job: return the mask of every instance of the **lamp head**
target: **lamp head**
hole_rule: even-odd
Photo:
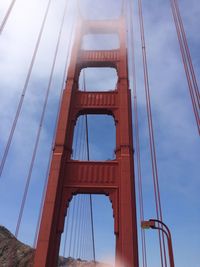
[[[147,221],[142,221],[141,224],[142,229],[146,229],[155,228],[155,221],[154,220],[151,220]]]

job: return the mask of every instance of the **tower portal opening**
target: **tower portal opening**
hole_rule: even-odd
[[[89,67],[81,70],[79,78],[79,90],[82,91],[112,91],[116,89],[117,87],[118,77],[117,72],[115,68],[103,67],[97,67],[99,68],[93,67]]]
[[[73,150],[72,159],[77,160],[88,160],[88,152],[89,150],[89,161],[102,161],[111,160],[115,159],[116,135],[116,131],[115,122],[113,116],[107,115],[82,115],[78,117],[74,133],[73,144],[72,148]],[[86,117],[87,116],[88,141],[88,150],[87,148],[86,124]]]
[[[115,242],[114,227],[113,212],[111,203],[108,197],[104,195],[99,195],[95,194],[91,195],[87,194],[81,194],[74,196],[70,202],[65,220],[65,224],[64,231],[61,238],[60,251],[60,256],[66,258],[72,258],[76,260],[82,260],[93,261],[94,259],[99,262],[110,264],[112,266],[114,266],[115,256]],[[93,246],[93,241],[95,242],[95,246]],[[91,204],[91,199],[92,201],[92,207]]]

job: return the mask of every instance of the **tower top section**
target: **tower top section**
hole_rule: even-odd
[[[76,31],[75,35],[75,39],[72,51],[71,59],[71,63],[68,72],[68,79],[70,79],[78,77],[81,69],[89,67],[106,67],[115,68],[117,71],[119,79],[122,78],[128,79],[127,51],[126,40],[126,20],[124,16],[120,16],[118,19],[94,20],[87,20],[80,17],[78,19]],[[114,45],[110,47],[109,46],[110,43],[114,43]]]

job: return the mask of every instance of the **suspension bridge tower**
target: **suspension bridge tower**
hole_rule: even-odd
[[[53,267],[57,266],[58,257],[61,235],[63,231],[65,218],[70,201],[73,195],[82,194],[102,194],[107,195],[112,203],[114,220],[114,230],[116,237],[116,267],[138,267],[138,255],[137,232],[133,154],[132,129],[131,106],[131,98],[129,86],[126,41],[126,26],[125,17],[121,16],[118,20],[86,20],[80,19],[77,27],[66,84],[63,94],[53,152],[47,188],[34,262],[34,267]],[[71,160],[74,129],[78,117],[85,114],[105,114],[112,115],[115,121],[116,129],[116,148],[115,152],[116,156],[114,160],[102,161],[85,161]],[[117,87],[114,91],[100,92],[80,91],[78,87],[79,74],[82,69],[89,67],[110,67],[116,69],[118,77]],[[119,48],[114,50],[84,50],[80,48],[84,34],[94,34],[110,34],[114,33],[118,34],[120,42]]]

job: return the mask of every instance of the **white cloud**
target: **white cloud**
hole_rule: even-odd
[[[147,50],[154,125],[155,129],[155,137],[157,148],[161,190],[164,196],[164,209],[167,213],[170,223],[174,223],[178,218],[175,213],[171,217],[168,204],[176,210],[180,209],[179,203],[185,206],[185,213],[189,215],[190,203],[193,207],[193,218],[200,222],[198,213],[199,207],[199,196],[198,192],[199,184],[199,169],[197,165],[199,161],[199,141],[190,99],[175,30],[170,9],[168,2],[159,0],[150,1],[146,0],[144,4],[144,12]],[[19,194],[16,189],[18,184],[21,193],[24,185],[23,180],[26,175],[30,152],[38,123],[39,113],[43,100],[55,48],[55,37],[58,32],[62,9],[54,0],[52,8],[41,44],[23,109],[23,114],[16,132],[14,144],[11,151],[10,161],[6,168],[6,182],[2,181],[1,197],[7,204],[7,211],[1,206],[1,213],[5,214],[3,222],[14,228],[14,223],[19,204],[19,200],[15,203]],[[4,147],[24,82],[39,30],[47,1],[33,1],[17,0],[11,16],[0,38],[0,118],[1,122],[0,133],[0,146],[2,152]],[[148,156],[147,129],[147,122],[145,116],[145,100],[141,59],[140,37],[139,37],[137,17],[135,17],[136,39],[136,63],[141,132],[142,162],[145,190],[145,206],[149,214],[153,214],[150,176],[151,168]],[[200,6],[198,0],[184,1],[180,5],[198,78],[200,73],[200,59],[198,51],[200,42],[199,29]],[[54,85],[51,93],[49,105],[53,103],[53,107],[47,116],[42,138],[44,146],[38,161],[43,166],[47,163],[43,162],[46,155],[51,138],[49,132],[53,125],[52,118],[56,109],[56,104],[58,100],[58,94],[64,62],[63,51],[66,51],[66,41],[65,36],[69,30],[67,22],[66,31],[62,40],[55,72]],[[106,3],[106,11],[104,15],[108,16],[110,12],[106,1],[86,1],[80,3],[81,9],[84,3],[88,4],[92,19],[105,11],[100,5]],[[190,240],[191,248],[194,240],[189,235],[180,237],[175,228],[173,237],[178,239],[177,246],[184,242],[184,238]],[[7,0],[0,2],[0,17],[5,12],[7,5]],[[117,1],[117,10],[111,10],[114,16],[119,13],[119,7],[122,1]],[[183,266],[181,259],[177,257],[180,266],[185,267],[190,266],[186,259]],[[39,180],[39,170],[35,170],[34,183]],[[92,144],[97,155],[102,156],[96,146]],[[8,187],[13,194],[10,200],[7,193]],[[187,226],[184,223],[178,227],[182,229]],[[181,248],[186,252],[188,244]],[[14,216],[8,215],[13,208]],[[70,9],[73,16],[74,12],[72,5]],[[184,218],[184,208],[180,213]],[[62,8],[65,1],[61,1]]]

